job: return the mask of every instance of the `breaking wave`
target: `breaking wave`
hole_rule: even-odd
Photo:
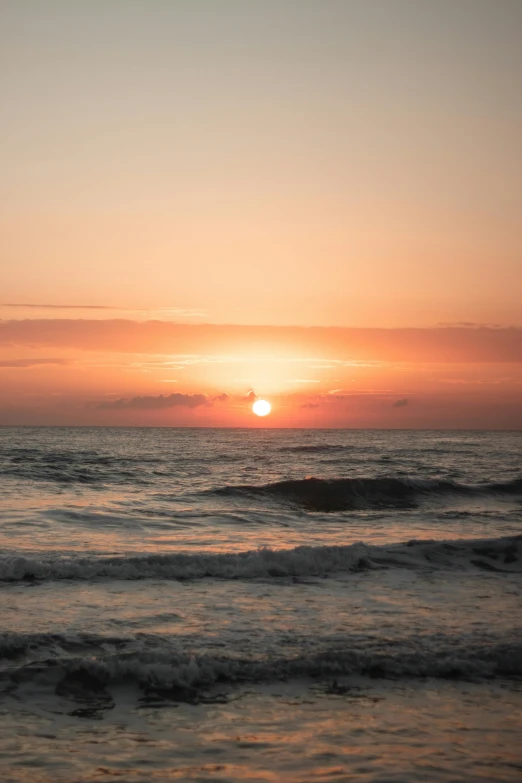
[[[435,480],[404,479],[395,477],[383,478],[350,478],[328,479],[310,477],[305,479],[280,481],[262,485],[244,485],[219,487],[210,491],[215,496],[265,498],[288,504],[296,505],[311,511],[329,512],[351,510],[399,508],[403,509],[414,508],[422,497],[431,496],[443,496],[451,494],[470,495],[522,495],[522,478],[505,483],[494,483],[474,486],[461,484],[451,481]]]
[[[357,568],[366,555],[368,549],[363,543],[344,546],[316,547],[303,546],[286,550],[261,549],[237,553],[202,553],[194,554],[176,553],[160,555],[156,554],[128,557],[39,559],[15,555],[0,557],[0,581],[36,580],[84,579],[103,578],[130,580],[153,578],[185,580],[209,577],[222,579],[261,578],[316,575],[324,576],[334,571],[347,571]]]
[[[48,657],[13,665],[3,671],[1,678],[16,685],[28,680],[38,679],[53,685],[58,693],[71,696],[98,694],[107,686],[118,683],[133,683],[144,690],[159,692],[178,700],[196,699],[198,693],[219,683],[239,684],[268,682],[280,679],[289,680],[303,678],[325,679],[346,676],[368,676],[378,678],[444,678],[465,680],[501,677],[519,679],[522,675],[522,642],[519,637],[493,638],[443,637],[436,635],[378,643],[370,637],[349,639],[315,650],[307,644],[303,652],[290,656],[261,657],[235,656],[228,653],[196,653],[185,650],[159,637],[154,650],[115,649],[113,640],[99,639],[94,649],[87,649],[83,655],[58,655],[68,650],[68,640],[55,637]],[[49,646],[49,634],[40,640],[35,637],[27,639],[27,646],[34,651],[36,646]],[[19,652],[23,643],[20,639],[13,642]],[[7,651],[12,653],[13,645]]]
[[[124,580],[155,579],[192,580],[205,578],[228,579],[256,579],[326,577],[349,572],[382,568],[478,569],[500,572],[522,572],[522,535],[504,538],[445,541],[416,540],[400,544],[379,546],[360,543],[342,546],[301,546],[291,549],[274,550],[266,548],[236,553],[196,553],[146,554],[137,556],[97,557],[60,557],[52,556],[28,557],[17,554],[0,555],[0,582],[108,579]]]

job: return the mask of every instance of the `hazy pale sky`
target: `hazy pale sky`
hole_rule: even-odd
[[[521,323],[522,257],[522,2],[515,0],[110,0],[5,0],[1,2],[2,219],[1,301],[12,303],[93,304],[151,311],[172,308],[194,312],[189,318],[232,323],[380,326],[430,325],[460,321]]]
[[[254,396],[268,397],[274,409],[262,426],[521,428],[522,417],[522,1],[511,0],[0,0],[0,107],[1,113],[0,424],[69,424],[252,425]]]

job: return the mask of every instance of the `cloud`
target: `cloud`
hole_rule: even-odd
[[[406,398],[402,398],[397,400],[392,404],[392,407],[398,408],[407,406],[409,404],[409,400]]]
[[[227,356],[232,345],[235,357],[266,355],[269,346],[277,345],[277,359],[287,359],[305,352],[317,360],[326,359],[347,362],[410,362],[431,363],[522,362],[522,328],[456,327],[425,329],[383,329],[359,328],[254,326],[175,323],[171,321],[116,319],[73,319],[65,318],[0,320],[0,345],[57,348],[71,348],[94,351],[194,356]]]
[[[258,395],[256,394],[254,390],[250,390],[243,398],[243,400],[249,402],[253,402],[258,399]]]
[[[306,404],[302,404],[300,407],[304,409],[315,409],[319,407],[319,403],[304,403]]]
[[[460,321],[458,322],[442,322],[438,325],[442,327],[457,328],[477,329],[486,328],[495,329],[500,328],[504,328],[498,323],[484,323],[465,321]]]
[[[112,402],[102,402],[95,407],[99,410],[127,410],[131,409],[146,410],[151,410],[166,409],[176,407],[183,407],[194,408],[202,406],[207,406],[211,404],[206,394],[200,394],[174,393],[167,396],[163,395],[155,396],[140,396],[129,399],[120,398]]]
[[[213,401],[225,402],[229,400],[230,399],[230,395],[225,392],[221,394],[212,398]]]
[[[167,307],[157,308],[153,307],[149,308],[135,308],[129,307],[125,308],[111,305],[69,304],[29,303],[0,303],[0,308],[26,309],[68,310],[112,311],[122,313],[147,313],[183,315],[192,316],[198,316],[202,317],[208,315],[207,311],[200,310],[189,308]]]
[[[30,359],[8,360],[0,361],[0,368],[28,368],[45,365],[58,365],[62,366],[71,364],[73,362],[69,359],[55,358],[36,358],[34,359]]]
[[[25,303],[0,303],[0,307],[28,309],[45,309],[60,310],[64,309],[66,310],[70,309],[105,310],[117,310],[121,308],[111,307],[113,306],[95,305],[69,305],[51,304],[43,303],[45,304]]]

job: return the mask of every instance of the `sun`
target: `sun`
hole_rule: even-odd
[[[261,399],[257,399],[254,403],[252,407],[253,412],[258,416],[262,417],[268,415],[271,411],[271,405],[268,401]]]

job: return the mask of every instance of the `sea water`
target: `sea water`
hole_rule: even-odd
[[[0,778],[1,782],[217,780],[227,781],[520,781],[522,775],[522,433],[240,429],[0,428]]]

